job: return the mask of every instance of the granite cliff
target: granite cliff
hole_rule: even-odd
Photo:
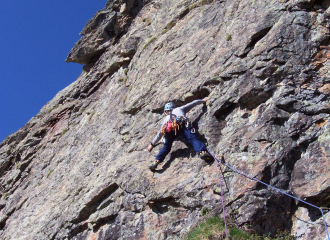
[[[6,138],[0,145],[0,239],[181,239],[202,216],[203,212],[220,211],[221,201],[216,163],[202,161],[188,144],[181,141],[175,142],[171,153],[154,174],[147,169],[161,145],[157,146],[151,154],[146,149],[159,128],[164,104],[170,100],[180,105],[205,97],[211,98],[206,105],[194,108],[189,114],[203,142],[216,154],[224,153],[226,163],[284,191],[318,206],[330,207],[330,115],[330,60],[330,0],[324,0],[130,0],[109,0],[103,9],[97,12],[80,33],[83,37],[75,44],[66,61],[84,64],[82,73],[74,82],[60,92],[34,117],[21,129]],[[227,214],[241,228],[272,235],[279,231],[289,230],[296,239],[327,239],[320,212],[263,186],[227,169],[223,169],[224,194]],[[325,213],[326,220],[330,225],[330,213]]]

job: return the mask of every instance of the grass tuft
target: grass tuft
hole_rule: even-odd
[[[142,50],[146,49],[149,45],[157,39],[158,38],[154,37],[150,39],[145,45]]]
[[[189,7],[189,11],[190,11],[195,8],[200,7],[204,5],[212,3],[214,0],[202,0],[198,2],[193,4],[190,6]]]
[[[207,219],[200,223],[191,230],[186,236],[185,240],[200,240],[217,239],[221,240],[226,238],[226,233],[223,220],[219,216],[214,216]],[[294,238],[288,234],[290,232],[278,233],[276,238],[272,238],[268,236],[263,237],[248,233],[236,228],[231,227],[228,229],[229,239],[232,240],[293,240]]]
[[[62,137],[69,129],[69,128],[65,128],[62,132]]]
[[[50,170],[46,177],[49,178],[49,177],[52,173],[54,170],[53,168],[52,170]]]
[[[49,109],[48,112],[49,113],[53,111],[53,110],[58,108],[59,106],[59,104],[56,104],[56,105]]]
[[[199,224],[189,233],[185,239],[188,240],[193,240],[212,239],[223,239],[220,237],[225,237],[225,233],[223,221],[217,216],[215,216],[207,219]]]
[[[5,193],[3,198],[6,200],[9,196],[9,193]]]

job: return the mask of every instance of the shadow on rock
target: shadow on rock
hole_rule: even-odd
[[[192,125],[196,132],[196,136],[197,135],[199,140],[206,146],[208,146],[207,138],[206,140],[204,133],[203,135],[199,133],[199,127],[198,123],[203,115],[207,112],[207,107],[204,105],[202,109],[202,113],[200,113],[198,117],[192,122]]]
[[[160,173],[164,173],[171,165],[171,164],[175,159],[180,158],[180,161],[185,158],[189,159],[190,162],[191,160],[191,159],[197,156],[196,152],[191,147],[183,149],[179,149],[177,150],[172,152],[171,155],[170,159],[161,167],[163,168],[159,170],[155,170],[155,172]],[[214,159],[210,159],[212,160],[203,160],[206,164],[210,166],[214,163]]]
[[[190,148],[180,149],[176,150],[172,152],[169,160],[163,165],[161,170],[157,170],[154,172],[162,173],[166,171],[171,165],[174,159],[179,158],[190,158],[194,155],[196,155],[196,153],[189,147]],[[183,142],[187,145],[188,144],[184,141],[181,142]]]

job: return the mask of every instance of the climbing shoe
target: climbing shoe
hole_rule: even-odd
[[[149,167],[149,168],[151,171],[155,171],[159,163],[159,161],[155,160]]]
[[[203,151],[199,153],[199,157],[204,160],[213,160],[213,156],[208,152],[207,151]]]

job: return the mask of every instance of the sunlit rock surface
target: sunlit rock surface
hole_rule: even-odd
[[[221,196],[216,162],[206,162],[200,159],[187,143],[180,141],[175,142],[172,151],[154,174],[147,168],[161,147],[160,143],[150,154],[146,149],[160,127],[163,107],[168,100],[180,105],[208,96],[211,100],[204,106],[198,106],[189,113],[200,138],[214,154],[224,154],[226,163],[281,190],[321,207],[330,207],[330,148],[329,117],[330,109],[329,94],[330,90],[329,1],[312,0],[219,0],[179,0],[173,1],[109,0],[103,9],[96,13],[81,32],[82,36],[68,55],[67,61],[85,64],[81,75],[69,86],[60,92],[34,117],[20,130],[6,138],[0,145],[1,200],[0,205],[0,239],[182,239],[206,211],[221,213]],[[327,239],[320,211],[283,195],[228,169],[222,167],[222,178],[227,216],[239,227],[252,230],[260,234],[274,234],[278,231],[288,231],[298,239]],[[330,224],[330,214],[326,212],[325,218]]]

